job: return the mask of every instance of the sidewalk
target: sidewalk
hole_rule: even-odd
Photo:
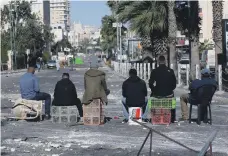
[[[20,69],[18,70],[13,70],[1,71],[1,75],[14,74],[15,73],[26,72],[28,70],[26,69]]]

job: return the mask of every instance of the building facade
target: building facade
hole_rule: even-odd
[[[66,31],[70,31],[70,4],[69,0],[50,0],[50,21],[51,25],[57,24],[64,25],[65,32]]]

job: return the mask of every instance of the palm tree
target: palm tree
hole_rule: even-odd
[[[174,65],[173,66],[173,69],[175,73],[176,77],[177,75],[177,65],[176,48],[176,35],[177,27],[176,18],[174,10],[175,5],[175,1],[169,1],[168,4],[168,32],[169,46],[170,64]]]
[[[145,47],[146,45],[150,46],[152,50],[152,54],[155,56],[159,54],[166,54],[167,50],[167,38],[168,34],[167,27],[168,20],[167,15],[168,14],[167,9],[167,2],[163,1],[121,1],[123,2],[119,2],[117,13],[120,20],[124,23],[129,23],[130,27],[130,29],[136,32],[142,39],[146,44],[142,44],[143,49],[147,48],[149,47]],[[148,37],[150,40],[149,44],[148,42]]]
[[[215,45],[215,53],[216,53],[215,57],[216,65],[215,70],[216,68],[215,73],[216,71],[215,75],[217,75],[218,64],[217,61],[217,54],[223,53],[222,52],[222,26],[223,10],[223,2],[222,0],[218,0],[218,1],[213,0],[212,2],[213,20],[213,29],[212,27],[213,34],[213,38]]]

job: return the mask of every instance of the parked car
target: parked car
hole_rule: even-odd
[[[48,69],[52,68],[56,68],[56,61],[55,60],[51,60],[47,62],[47,67]]]
[[[203,52],[201,56],[201,62],[200,60],[201,69],[208,67],[210,67],[208,68],[212,71],[215,71],[215,50],[207,50]]]
[[[185,74],[187,69],[187,65],[188,66],[190,62],[188,58],[184,59],[186,58],[182,58],[179,62],[180,66],[180,72],[181,74]]]

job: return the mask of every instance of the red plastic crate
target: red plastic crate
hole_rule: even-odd
[[[103,104],[102,100],[98,99],[94,99],[89,105],[84,105],[83,108],[83,115],[84,125],[99,125],[104,124],[104,111]]]
[[[167,109],[164,109],[161,108],[157,109],[151,109],[151,117],[152,121],[151,119],[152,124],[165,124],[167,125],[171,123],[171,110]]]

